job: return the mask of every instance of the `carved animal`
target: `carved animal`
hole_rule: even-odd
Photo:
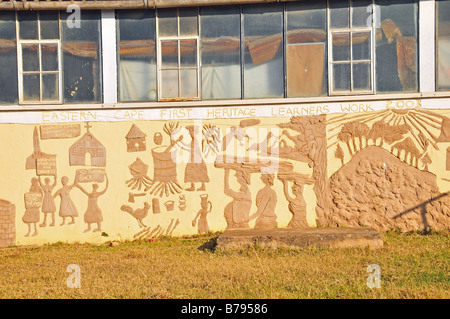
[[[150,207],[150,206],[146,201],[143,208],[139,208],[134,210],[133,208],[127,205],[123,205],[121,206],[121,210],[128,213],[133,216],[137,220],[140,227],[148,227],[141,221],[148,215],[148,211]]]

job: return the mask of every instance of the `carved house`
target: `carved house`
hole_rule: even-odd
[[[130,152],[136,152],[145,151],[146,149],[146,137],[147,135],[141,131],[137,125],[133,124],[130,130],[126,136],[127,147],[127,151]]]
[[[106,148],[88,131],[76,142],[70,147],[69,152],[69,157],[70,165],[73,166],[79,165],[84,166],[93,166],[106,167]],[[90,163],[86,160],[90,157]]]

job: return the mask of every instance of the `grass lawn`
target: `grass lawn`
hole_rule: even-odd
[[[13,247],[0,249],[0,298],[195,298],[370,298],[450,298],[449,264],[450,256],[449,232],[424,235],[413,233],[402,234],[390,232],[383,234],[385,243],[383,248],[378,250],[360,249],[338,249],[312,248],[300,250],[274,250],[258,248],[229,252],[215,252],[208,248],[218,234],[185,238],[163,238],[153,242],[136,241],[122,242],[116,245],[64,244],[60,243],[35,247]],[[78,264],[81,270],[81,289],[68,289],[66,282],[70,274],[66,270],[69,264]],[[367,283],[367,266],[377,264],[381,270],[381,288],[368,288]]]

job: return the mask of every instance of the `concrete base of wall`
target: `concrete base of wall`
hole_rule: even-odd
[[[255,245],[266,248],[285,248],[294,249],[312,247],[323,247],[340,248],[357,247],[375,249],[383,247],[383,242],[381,234],[372,228],[319,228],[297,229],[276,229],[268,230],[242,229],[228,230],[218,237],[216,250],[240,249]]]

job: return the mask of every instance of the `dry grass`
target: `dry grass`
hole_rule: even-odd
[[[205,248],[218,234],[200,237],[163,239],[156,242],[124,242],[116,246],[79,244],[55,244],[29,248],[17,247],[0,249],[0,298],[240,298],[244,299],[263,298],[450,298],[449,265],[449,233],[427,235],[388,233],[384,234],[385,246],[381,250],[355,249],[335,249],[267,250],[257,247],[235,252],[214,252]],[[78,264],[81,268],[81,289],[67,289],[66,281],[69,274],[65,270],[69,264]],[[381,288],[369,289],[365,283],[369,274],[365,271],[370,263],[381,266]]]

